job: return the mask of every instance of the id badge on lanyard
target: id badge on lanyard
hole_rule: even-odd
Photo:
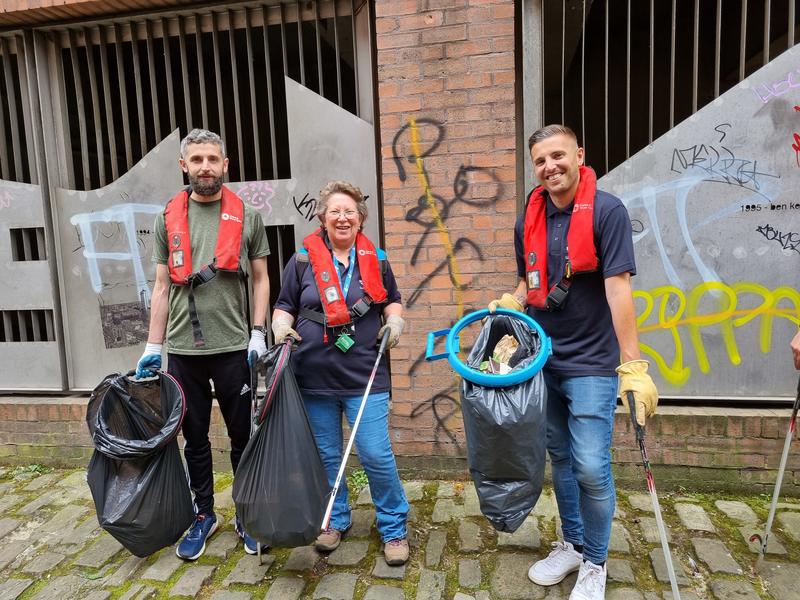
[[[341,281],[341,276],[338,267],[335,269],[337,277],[339,277],[343,298],[346,303],[348,293],[352,278],[353,273],[355,269],[355,245],[350,250],[348,270],[344,282]],[[338,349],[344,353],[348,352],[355,343],[346,328],[342,330],[334,344]],[[354,330],[354,326],[351,328]]]

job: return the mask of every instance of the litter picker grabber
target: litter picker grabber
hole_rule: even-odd
[[[635,399],[633,393],[628,390],[627,397],[632,423],[635,429],[637,442],[639,446],[646,475],[648,491],[649,491],[655,513],[656,521],[672,591],[672,596],[674,600],[679,600],[681,598],[673,565],[665,528],[655,486],[654,479],[644,443],[645,432],[643,427],[639,425],[636,416]]]
[[[381,359],[384,354],[389,337],[389,331],[387,328],[382,336],[377,356],[355,419],[352,427],[351,432],[335,482],[333,486],[328,504],[323,519],[321,526],[322,531],[326,530],[328,527],[335,499],[339,489],[348,458],[352,449],[358,427]]]
[[[794,404],[781,458],[770,509],[763,537],[756,533],[751,536],[750,541],[758,541],[760,548],[756,566],[756,570],[760,569],[762,563],[767,551],[767,547],[773,521],[776,511],[777,504],[788,457],[796,426],[796,420],[800,403],[800,381],[798,381],[797,395]]]

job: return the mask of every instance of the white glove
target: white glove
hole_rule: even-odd
[[[161,358],[162,344],[152,343],[148,342],[142,355],[137,364],[136,373],[136,378],[155,377],[155,370],[160,370],[162,362]]]
[[[266,352],[266,347],[265,332],[254,328],[251,332],[251,337],[249,342],[247,351],[248,363],[252,367],[258,359],[260,357]]]
[[[377,338],[377,344],[379,345],[383,337],[385,331],[389,330],[389,337],[387,341],[387,350],[398,345],[400,336],[403,332],[405,325],[404,319],[398,315],[389,315],[386,319],[385,323],[379,330]]]
[[[302,341],[301,336],[291,327],[294,323],[292,319],[283,315],[280,315],[273,318],[271,326],[274,337],[274,340],[276,344],[283,342],[286,337],[292,337],[298,342]]]

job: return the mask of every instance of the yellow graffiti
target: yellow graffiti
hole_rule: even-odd
[[[771,290],[757,283],[741,282],[729,285],[719,282],[705,282],[692,289],[687,298],[683,291],[673,286],[661,286],[650,290],[634,290],[634,298],[642,309],[637,318],[637,327],[640,335],[663,330],[669,332],[674,348],[673,360],[669,364],[657,349],[640,342],[640,349],[653,359],[665,380],[676,386],[682,386],[691,376],[691,368],[686,365],[681,328],[685,330],[695,354],[698,368],[704,374],[710,373],[710,366],[702,335],[709,328],[719,335],[731,364],[740,365],[741,357],[734,332],[757,318],[761,318],[758,331],[759,349],[763,354],[771,350],[774,317],[788,320],[795,325],[800,324],[800,293],[791,287],[781,286]],[[790,306],[780,307],[785,302]]]
[[[430,186],[424,166],[424,161],[421,155],[419,143],[419,132],[415,119],[409,118],[412,148],[420,184],[424,192],[428,209],[430,210],[442,243],[446,251],[451,275],[454,286],[457,311],[457,318],[460,319],[464,313],[464,305],[460,274],[457,259],[450,238],[449,231],[443,221],[436,205]]]

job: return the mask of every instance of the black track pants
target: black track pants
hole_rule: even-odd
[[[176,378],[182,387],[186,398],[187,408],[181,431],[185,439],[184,454],[187,466],[191,488],[194,494],[197,513],[211,513],[214,507],[212,454],[209,434],[212,400],[210,380],[214,382],[214,389],[227,429],[231,447],[231,462],[234,474],[249,438],[250,428],[250,376],[245,350],[211,355],[188,355],[168,354],[168,372]]]

